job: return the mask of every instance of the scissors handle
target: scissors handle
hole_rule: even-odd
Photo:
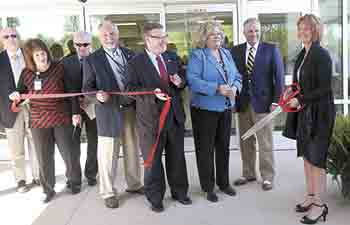
[[[300,85],[298,83],[294,83],[290,85],[286,88],[286,89],[281,95],[278,104],[283,110],[285,112],[296,112],[300,111],[304,108],[304,104],[302,103],[300,103],[300,107],[296,108],[293,108],[289,107],[287,103],[292,99],[299,95],[301,91]]]

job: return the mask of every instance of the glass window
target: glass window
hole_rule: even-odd
[[[343,58],[342,57],[342,0],[331,0],[333,1],[325,0],[319,0],[319,14],[324,24],[324,34],[322,44],[326,47],[330,54],[333,62],[333,76],[332,83],[334,94],[336,99],[343,99],[343,83],[342,62]]]
[[[66,45],[67,41],[72,38],[72,33],[79,30],[80,25],[79,16],[77,15],[35,15],[31,16],[7,17],[7,26],[16,27],[23,41],[29,38],[39,38],[47,43],[48,47],[50,47],[55,43],[56,43],[62,46],[64,50],[64,54],[68,54],[68,49]]]
[[[113,23],[117,24],[119,31],[121,45],[129,48],[134,51],[139,52],[143,51],[144,47],[143,36],[143,25],[147,22],[158,22],[159,24],[160,18],[160,14],[130,14],[126,15],[94,15],[90,17],[90,31],[94,34],[93,45],[94,50],[100,46],[97,36],[98,25],[101,23],[104,18],[108,18],[112,20]]]

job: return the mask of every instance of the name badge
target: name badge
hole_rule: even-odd
[[[39,91],[42,90],[42,79],[39,78],[39,75],[37,71],[36,78],[34,80],[34,89],[35,91]]]

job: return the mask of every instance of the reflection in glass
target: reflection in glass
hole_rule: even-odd
[[[146,22],[158,22],[159,24],[160,18],[160,14],[129,14],[127,15],[96,15],[90,17],[90,23],[91,25],[90,30],[94,35],[92,47],[95,49],[100,46],[99,42],[96,36],[97,35],[98,25],[102,22],[105,17],[109,19],[118,26],[120,38],[121,45],[129,48],[136,52],[140,52],[144,50],[143,33],[143,27]]]
[[[342,0],[331,0],[333,1],[325,0],[319,0],[319,7],[320,11],[319,13],[322,20],[324,24],[324,35],[322,43],[329,52],[331,56],[333,64],[333,74],[332,85],[334,94],[336,99],[343,99],[343,83],[342,60]]]

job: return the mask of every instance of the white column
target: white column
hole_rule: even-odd
[[[348,97],[349,93],[348,92],[348,83],[349,73],[348,68],[349,70],[348,59],[349,55],[348,46],[349,35],[348,22],[348,13],[349,15],[348,8],[348,0],[343,0],[342,19],[342,38],[343,50],[342,54],[343,62],[343,87],[344,103],[345,101],[344,108],[344,114],[347,115],[348,113],[349,98]]]
[[[247,18],[248,12],[247,14],[248,6],[248,0],[239,0],[237,1],[238,17],[238,39],[239,43],[241,43],[245,41],[245,39],[243,33],[243,24],[244,22]]]

